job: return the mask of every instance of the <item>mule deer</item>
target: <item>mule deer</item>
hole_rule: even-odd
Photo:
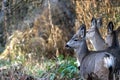
[[[83,77],[85,79],[89,80],[93,80],[95,77],[95,80],[110,80],[110,77],[114,69],[115,64],[115,60],[114,56],[113,56],[109,53],[105,51],[95,51],[97,52],[93,51],[95,52],[89,50],[87,46],[85,36],[86,38],[86,26],[83,24],[82,24],[79,29],[77,33],[75,34],[74,35],[67,43],[66,46],[68,48],[73,48],[76,53],[77,57],[78,60],[81,65],[80,67],[80,71],[81,77]]]
[[[97,20],[98,19],[93,18],[91,22],[92,24],[91,23],[92,26],[90,30],[88,30],[87,37],[90,41],[96,50],[105,50],[106,48],[106,51],[111,53],[111,55],[112,53],[115,58],[116,56],[116,60],[117,64],[115,69],[116,71],[120,70],[120,64],[119,66],[120,62],[120,58],[119,60],[120,56],[120,51],[119,44],[120,40],[119,42],[119,36],[120,28],[116,29],[118,30],[113,30],[114,28],[113,22],[111,20],[109,23],[107,27],[107,34],[106,41],[104,41],[104,40],[101,36],[97,27],[97,23],[98,25]],[[104,47],[105,46],[107,47]]]
[[[100,27],[102,24],[101,23],[102,23],[102,20],[100,20],[98,19],[98,20],[96,18],[92,18],[92,20],[91,20],[91,28],[87,31],[86,38],[89,39],[95,50],[104,50],[106,48],[106,44],[103,38],[101,37],[101,35],[98,29],[98,24]],[[99,22],[98,22],[99,21]]]
[[[120,59],[119,60],[120,56],[120,50],[117,38],[117,32],[120,31],[120,28],[118,28],[118,29],[114,31],[113,29],[114,27],[113,22],[110,21],[108,24],[107,28],[107,32],[108,34],[106,38],[106,43],[104,40],[101,36],[97,27],[97,19],[93,18],[92,19],[91,24],[92,22],[91,26],[92,25],[90,30],[88,30],[87,37],[91,42],[92,44],[96,49],[97,50],[101,50],[102,49],[108,51],[106,52],[110,52],[113,56],[115,56],[118,62],[118,64],[119,64],[120,64]],[[108,44],[108,46],[106,47],[100,45],[105,45]],[[120,65],[119,65],[118,65],[118,66],[120,70]],[[97,47],[98,46],[100,47]]]
[[[108,48],[109,47],[115,48],[116,46],[118,48],[120,44],[119,34],[120,32],[120,28],[119,26],[117,30],[113,30],[114,28],[113,22],[111,20],[108,24],[107,29],[107,35],[106,40],[103,39],[99,31],[98,26],[99,24],[100,26],[102,22],[101,21],[101,20],[95,18],[92,18],[91,23],[91,27],[87,32],[87,36],[86,34],[87,39],[89,39],[94,48],[94,49],[98,51],[99,50],[103,50]],[[100,22],[97,21],[99,20]]]

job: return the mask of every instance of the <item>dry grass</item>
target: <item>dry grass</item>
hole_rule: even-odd
[[[30,58],[31,55],[32,57],[32,59],[37,59],[38,61],[45,57],[54,59],[60,55],[61,54],[65,55],[71,54],[71,50],[70,52],[66,50],[64,46],[68,40],[78,28],[80,24],[85,23],[88,29],[90,25],[91,19],[93,16],[96,17],[102,16],[103,18],[103,26],[100,30],[104,38],[106,34],[106,27],[107,23],[111,20],[114,22],[116,29],[120,23],[119,21],[120,19],[120,14],[119,16],[120,11],[120,7],[118,6],[111,5],[111,2],[108,0],[104,1],[100,1],[92,0],[93,1],[86,0],[88,1],[76,0],[77,1],[66,0],[60,1],[60,3],[55,2],[53,3],[48,3],[47,0],[46,0],[42,2],[44,3],[42,4],[46,3],[46,5],[40,5],[38,9],[36,6],[36,0],[33,6],[31,7],[35,7],[35,9],[28,8],[28,12],[29,11],[32,13],[27,12],[29,13],[27,15],[23,20],[23,21],[20,20],[19,24],[11,24],[11,27],[14,26],[21,28],[16,31],[13,30],[13,32],[11,36],[10,35],[9,40],[5,50],[2,55],[4,55],[2,57],[6,56],[6,55],[12,59],[16,58],[18,54],[19,55],[25,55],[25,58]],[[65,4],[63,3],[67,1],[66,6],[61,6]],[[90,49],[92,49],[92,47],[90,44]],[[30,4],[33,4],[33,2],[30,2]],[[63,10],[63,7],[65,7],[65,10]],[[69,11],[69,15],[68,13]]]
[[[90,26],[90,25],[92,17],[102,17],[103,19],[103,27],[100,28],[100,31],[103,37],[104,38],[106,34],[106,28],[109,21],[113,21],[116,29],[120,24],[120,20],[119,22],[120,18],[120,14],[119,16],[120,11],[120,7],[118,4],[117,6],[112,2],[109,0],[102,1],[90,0],[86,0],[84,1],[80,0],[76,0],[76,14],[77,18],[76,25],[76,29],[74,30],[77,30],[80,24],[85,23],[87,27],[87,30]],[[92,47],[93,46],[89,45],[90,49],[92,49]],[[120,3],[119,1],[116,1],[116,3]]]
[[[91,0],[65,0],[61,0],[58,4],[57,2],[53,3],[49,3],[49,8],[48,5],[47,0],[44,0],[42,3],[46,2],[46,5],[44,4],[37,3],[42,0],[37,0],[26,3],[24,7],[28,8],[26,15],[19,19],[19,18],[22,14],[22,10],[19,16],[18,12],[19,10],[15,11],[14,15],[17,15],[14,17],[9,19],[11,20],[10,25],[11,34],[12,34],[9,38],[6,48],[0,57],[2,59],[6,59],[12,62],[23,63],[23,66],[31,65],[33,66],[38,64],[40,64],[36,67],[42,69],[40,70],[45,70],[45,69],[48,64],[44,64],[45,60],[48,59],[54,59],[56,62],[56,58],[61,54],[65,56],[67,56],[74,52],[72,51],[67,51],[64,46],[78,28],[80,24],[85,23],[87,27],[87,29],[89,28],[92,17],[98,17],[102,16],[103,18],[103,27],[99,28],[104,38],[106,34],[106,26],[111,19],[114,23],[116,29],[120,23],[120,6],[115,6],[111,4],[110,0],[101,1]],[[50,68],[51,70],[50,74],[45,73],[45,77],[48,74],[47,76],[51,74],[52,74],[54,78],[59,73],[55,74],[54,69],[58,69],[60,65],[58,67],[57,63],[54,63],[54,64],[54,68]],[[28,69],[33,69],[33,73],[31,70],[31,74],[36,74],[36,70],[34,71],[35,68],[30,68]],[[89,45],[91,50],[93,48]],[[23,5],[21,5],[20,9],[21,9]],[[57,76],[57,79],[61,77]],[[66,68],[65,66],[61,69]],[[67,4],[64,6],[62,5]],[[49,64],[52,65],[53,65],[53,64]]]

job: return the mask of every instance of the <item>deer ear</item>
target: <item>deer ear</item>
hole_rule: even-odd
[[[91,23],[91,27],[96,27],[97,26],[97,22],[96,18],[92,17]]]
[[[99,29],[102,25],[102,17],[101,17],[97,19],[97,26]]]
[[[108,29],[108,33],[112,33],[114,28],[113,22],[111,20],[108,24],[107,29]]]
[[[78,30],[79,37],[80,35],[83,39],[86,35],[86,25],[84,24],[83,23],[80,27],[79,32]]]

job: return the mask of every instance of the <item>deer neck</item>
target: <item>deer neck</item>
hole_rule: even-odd
[[[79,48],[75,49],[74,50],[76,54],[77,60],[78,58],[79,64],[80,64],[84,57],[89,54],[89,52],[85,39],[81,44],[81,46]]]
[[[103,38],[102,38],[98,29],[96,27],[93,31],[92,29],[93,33],[92,31],[93,34],[92,35],[89,39],[93,46],[95,50],[104,50],[106,46],[105,47],[105,42]]]

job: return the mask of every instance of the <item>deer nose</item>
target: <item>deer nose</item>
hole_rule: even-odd
[[[69,48],[69,45],[66,44],[65,47],[68,48]]]
[[[71,48],[72,47],[67,44],[64,46],[68,49],[69,49]]]

